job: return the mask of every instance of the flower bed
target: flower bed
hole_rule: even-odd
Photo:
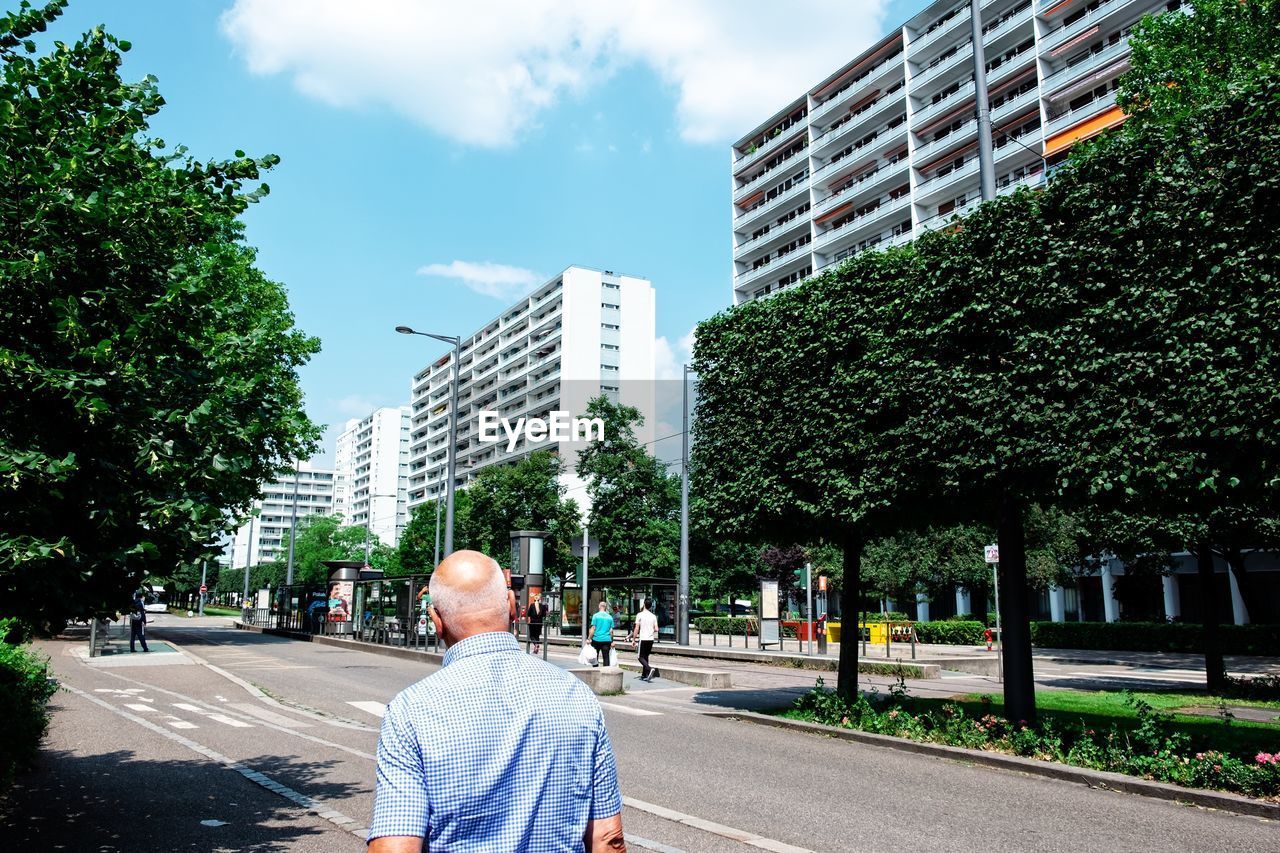
[[[1280,802],[1280,731],[1276,736],[1276,751],[1244,755],[1217,749],[1195,749],[1188,734],[1176,730],[1173,715],[1159,712],[1142,699],[1127,697],[1136,717],[1134,728],[1094,728],[1084,721],[1066,724],[1043,718],[1034,724],[1011,723],[991,713],[988,699],[981,714],[969,714],[957,703],[945,703],[933,710],[915,708],[900,681],[886,697],[861,695],[850,703],[824,687],[820,677],[816,688],[800,698],[790,716],[823,724],[922,741],[1005,753],[1105,771],[1116,772],[1187,787],[1217,789]]]

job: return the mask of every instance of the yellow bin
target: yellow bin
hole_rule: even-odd
[[[841,632],[841,623],[829,621],[826,624],[826,631],[828,642],[832,643],[836,643],[840,642]]]

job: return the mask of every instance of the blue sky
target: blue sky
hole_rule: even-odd
[[[468,333],[500,312],[523,281],[542,280],[572,263],[647,276],[658,291],[657,331],[663,371],[682,360],[681,342],[698,321],[724,308],[730,299],[730,261],[728,144],[797,93],[925,5],[921,0],[798,0],[784,4],[722,0],[646,0],[629,4],[587,0],[500,0],[464,4],[431,0],[110,0],[75,0],[51,35],[67,41],[97,22],[134,44],[124,68],[127,78],[155,74],[168,104],[154,123],[155,134],[204,158],[229,156],[237,147],[253,154],[279,153],[283,164],[268,178],[272,194],[247,214],[248,241],[259,249],[262,269],[286,285],[299,327],[322,339],[323,350],[301,374],[311,416],[329,426],[326,453],[340,423],[382,405],[406,403],[411,375],[443,350],[433,343],[393,334],[399,323],[447,334]],[[816,26],[800,13],[805,7],[828,25]]]

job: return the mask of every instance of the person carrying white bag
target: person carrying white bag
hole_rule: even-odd
[[[589,641],[585,641],[577,658],[580,664],[584,666],[595,666],[597,657],[595,649]]]

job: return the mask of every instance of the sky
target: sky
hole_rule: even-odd
[[[258,249],[261,269],[286,286],[298,327],[322,341],[322,351],[300,372],[309,416],[328,427],[322,453],[331,458],[334,439],[347,419],[365,416],[378,406],[407,404],[412,375],[445,351],[445,345],[393,333],[398,324],[443,334],[470,334],[525,292],[573,264],[647,277],[657,293],[656,348],[659,378],[674,378],[687,357],[694,325],[731,304],[731,261],[729,144],[927,4],[921,0],[633,0],[470,0],[73,0],[68,13],[51,27],[51,37],[69,42],[97,23],[133,44],[123,69],[128,80],[154,74],[167,104],[153,122],[153,134],[204,159],[273,153],[283,161],[267,178],[272,193],[246,213],[247,241]]]

